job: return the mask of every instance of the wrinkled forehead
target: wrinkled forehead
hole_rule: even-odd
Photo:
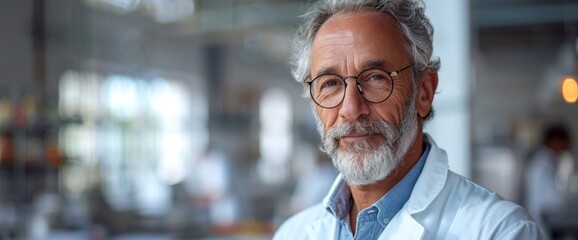
[[[393,64],[389,67],[395,67],[395,62],[402,62],[406,65],[408,56],[407,52],[406,41],[402,33],[396,20],[388,14],[372,11],[364,12],[343,13],[332,16],[321,26],[314,39],[312,46],[310,68],[310,75],[315,76],[319,68],[343,68],[345,63],[345,65],[352,64],[360,67],[370,61],[382,61]]]
[[[330,17],[321,25],[314,38],[314,42],[321,40],[333,39],[336,37],[348,37],[353,39],[357,37],[360,38],[366,36],[365,34],[374,35],[384,34],[397,37],[399,41],[405,42],[405,40],[399,26],[398,22],[394,17],[387,13],[375,11],[371,10],[372,11],[363,11],[339,13]]]

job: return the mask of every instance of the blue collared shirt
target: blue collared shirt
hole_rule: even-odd
[[[327,210],[337,218],[339,219],[340,227],[339,239],[345,240],[352,239],[360,240],[371,239],[377,239],[381,234],[390,221],[399,211],[408,200],[415,184],[421,173],[430,149],[430,144],[424,140],[424,152],[418,161],[401,181],[391,189],[379,200],[367,208],[359,212],[357,219],[356,233],[354,238],[349,226],[349,211],[352,205],[351,193],[349,188],[343,180],[331,195],[329,205]]]

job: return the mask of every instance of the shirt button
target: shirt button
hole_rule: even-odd
[[[387,218],[384,219],[384,224],[386,224],[386,225],[391,221]]]

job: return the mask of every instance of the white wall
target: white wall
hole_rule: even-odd
[[[438,93],[435,97],[434,104],[436,114],[432,122],[426,125],[426,132],[430,133],[438,145],[447,151],[450,169],[467,177],[471,177],[471,158],[470,117],[471,113],[470,100],[470,87],[471,83],[470,64],[470,53],[469,24],[470,20],[469,1],[459,0],[426,0],[426,14],[430,19],[434,27],[434,55],[440,57],[442,65],[439,75]]]

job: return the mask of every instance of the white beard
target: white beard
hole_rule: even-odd
[[[317,121],[317,128],[322,137],[323,147],[326,153],[332,158],[334,166],[339,170],[348,184],[353,185],[368,185],[384,179],[397,167],[401,164],[410,146],[415,140],[418,128],[417,117],[415,110],[414,97],[412,96],[405,110],[404,115],[399,126],[393,126],[382,120],[374,121],[363,119],[354,123],[350,123],[332,127],[325,132],[322,124],[316,113],[313,113]],[[343,149],[339,149],[339,140],[342,136],[352,132],[370,134],[370,139],[353,143],[344,143]],[[376,143],[371,138],[372,134],[380,136],[381,140]]]

